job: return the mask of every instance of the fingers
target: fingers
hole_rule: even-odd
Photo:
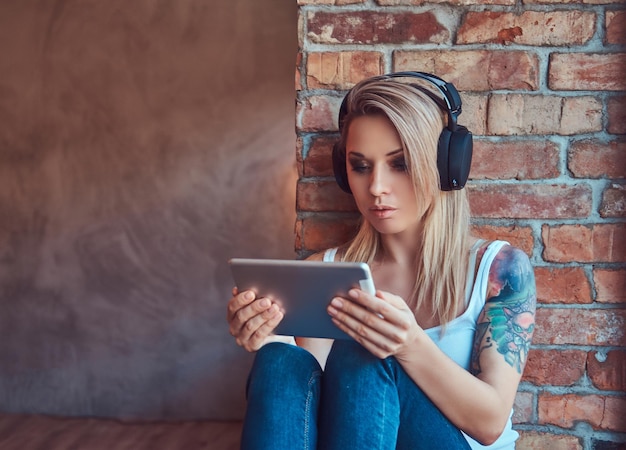
[[[260,301],[270,303],[270,307],[246,320],[234,335],[238,344],[248,350],[252,347],[256,347],[259,339],[262,341],[272,332],[282,317],[282,314],[277,305],[271,303],[266,297]]]
[[[283,318],[283,314],[278,305],[274,303],[268,298],[257,298],[253,291],[244,291],[240,293],[235,288],[233,291],[233,298],[229,301],[227,311],[227,319],[229,323],[229,333],[236,338],[236,343],[249,351],[256,351],[262,346],[266,339],[273,331]]]
[[[401,298],[380,292],[374,297],[359,290],[354,290],[349,293],[349,299],[334,298],[328,308],[328,312],[337,326],[360,343],[373,354],[381,358],[397,353],[407,341],[412,324],[416,324],[413,314]]]
[[[408,307],[402,298],[386,292],[378,291],[375,296],[368,294],[361,290],[353,289],[348,292],[348,301],[343,301],[341,307],[342,311],[353,316],[357,319],[368,324],[370,323],[372,313],[386,320],[371,322],[380,324],[385,323],[390,323],[396,326],[403,328],[409,327],[411,321],[408,317],[413,317],[413,313]],[[336,299],[341,301],[341,297]]]
[[[264,320],[258,319],[262,316],[258,316],[246,323],[242,333],[236,338],[236,342],[245,349],[250,352],[256,351],[263,346],[266,340],[278,325],[284,316],[277,306],[273,304],[272,308],[276,308],[274,312],[271,308],[266,314],[274,314]]]
[[[228,303],[227,308],[227,319],[229,323],[233,320],[240,310],[254,301],[257,295],[252,291],[246,291],[239,293],[236,288],[233,288],[233,296]]]
[[[394,333],[395,325],[387,321],[384,316],[339,298],[334,298],[328,308],[329,314],[335,319],[354,331],[357,334],[366,337],[370,336],[374,333],[380,334],[391,337]]]
[[[229,301],[227,311],[227,319],[231,326],[231,329],[239,329],[251,318],[269,309],[274,303],[268,298],[257,298],[256,295],[253,291],[245,291],[236,295]]]
[[[379,358],[384,358],[396,353],[400,348],[404,341],[405,333],[388,323],[384,323],[384,319],[370,313],[372,318],[369,324],[361,321],[339,310],[331,314],[333,323],[339,328],[350,336]],[[380,324],[372,324],[376,321],[380,321]]]

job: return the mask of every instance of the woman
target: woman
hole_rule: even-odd
[[[350,191],[364,220],[355,238],[342,247],[310,256],[312,260],[368,262],[378,291],[374,296],[353,288],[345,298],[333,298],[327,309],[334,323],[355,340],[297,339],[293,342],[282,342],[271,334],[284,315],[271,299],[234,289],[228,308],[229,329],[240,346],[257,353],[248,384],[248,405],[242,439],[242,448],[293,449],[392,449],[514,448],[517,434],[511,427],[512,408],[534,328],[535,286],[532,268],[526,254],[502,241],[484,242],[469,235],[469,210],[462,173],[451,181],[444,158],[452,157],[451,166],[471,153],[471,135],[456,123],[461,101],[453,86],[433,76],[421,73],[399,73],[363,80],[346,95],[340,114],[341,137],[334,151],[336,177],[342,189]],[[432,92],[433,85],[444,98]]]

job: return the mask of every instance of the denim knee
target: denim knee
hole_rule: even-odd
[[[368,373],[369,377],[375,373],[385,378],[393,378],[393,373],[392,358],[380,359],[371,353],[361,345],[355,341],[349,340],[336,340],[334,343],[326,363],[326,373],[331,373],[342,376],[351,377],[361,374]]]
[[[311,380],[322,376],[322,370],[317,360],[310,352],[297,346],[283,343],[276,342],[267,344],[257,351],[253,365],[248,378],[246,395],[250,397],[250,392],[257,387],[262,390],[264,396],[272,395],[268,391],[272,389],[279,389],[283,391],[309,384]]]

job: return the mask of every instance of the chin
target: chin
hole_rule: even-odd
[[[400,227],[394,224],[387,223],[373,222],[369,222],[377,232],[383,235],[391,235],[400,233],[406,231],[406,228]]]

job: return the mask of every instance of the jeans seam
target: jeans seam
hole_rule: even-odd
[[[386,411],[386,391],[388,387],[385,383],[384,388],[383,397],[382,414],[381,429],[379,433],[379,442],[378,447],[379,449],[383,448],[382,446],[384,438],[385,425]]]
[[[310,416],[311,406],[313,395],[312,388],[315,378],[319,376],[321,372],[315,371],[310,377],[308,382],[308,386],[307,395],[305,403],[305,413],[304,436],[304,450],[309,450]]]

